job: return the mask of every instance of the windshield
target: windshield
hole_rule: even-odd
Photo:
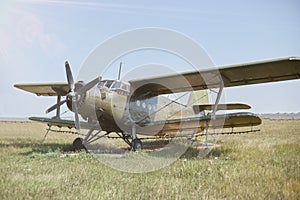
[[[121,82],[120,82],[117,81],[113,83],[112,88],[116,89],[121,88]]]
[[[101,81],[98,85],[98,89],[99,87],[100,89],[105,87],[112,90],[122,90],[126,92],[130,92],[130,87],[129,83],[124,82],[117,80],[116,81],[112,80],[103,80],[105,81]]]
[[[106,80],[105,87],[110,88],[113,82],[112,80],[108,80],[107,82]]]

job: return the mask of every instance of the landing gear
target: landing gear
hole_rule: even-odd
[[[83,139],[79,137],[77,138],[73,141],[72,148],[73,151],[79,151],[86,148],[85,147],[83,144]]]
[[[136,132],[136,128],[135,124],[133,124],[132,129],[132,140],[131,147],[133,151],[141,150],[142,148],[142,144],[141,140],[137,138]]]
[[[133,151],[138,151],[142,149],[142,143],[140,139],[136,138],[137,139],[132,140],[132,142],[131,146]]]
[[[141,140],[137,137],[136,131],[136,127],[137,126],[133,125],[132,130],[132,134],[124,134],[123,132],[117,133],[119,132],[114,133],[119,137],[109,137],[110,132],[102,132],[104,131],[100,130],[95,129],[98,127],[91,127],[89,131],[85,136],[84,138],[79,137],[75,139],[72,146],[72,150],[74,151],[87,150],[85,151],[90,152],[92,151],[94,147],[88,145],[104,137],[111,138],[120,138],[124,140],[129,146],[132,151],[137,151],[142,150],[143,145],[142,144]],[[92,149],[89,148],[93,147],[92,148]]]

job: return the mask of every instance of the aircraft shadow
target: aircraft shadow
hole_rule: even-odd
[[[32,155],[33,153],[44,154],[53,152],[68,153],[74,152],[72,148],[72,144],[52,143],[44,143],[22,142],[11,142],[9,143],[0,143],[0,148],[7,148],[9,147],[21,149],[24,148],[30,148],[30,150],[19,154],[23,155]],[[220,147],[206,149],[202,149],[196,148],[192,146],[188,146],[183,154],[178,158],[183,159],[206,158],[223,156],[231,152],[231,150]],[[172,152],[164,153],[162,149],[168,144],[166,141],[157,141],[155,142],[151,141],[143,142],[144,146],[143,151],[147,152],[151,152],[152,156],[163,157],[168,157],[172,156]],[[123,148],[122,151],[114,150],[110,153],[115,154],[121,154],[125,151],[129,152],[129,148]],[[101,154],[110,154],[104,151],[103,150]]]
[[[45,143],[47,144],[39,143],[13,143],[6,145],[1,145],[0,143],[0,147],[5,147],[24,148],[31,148],[31,150],[25,152],[19,153],[22,155],[30,155],[34,153],[43,154],[45,154],[53,152],[62,152],[60,153],[71,152],[72,150],[72,145],[68,144],[54,143]]]

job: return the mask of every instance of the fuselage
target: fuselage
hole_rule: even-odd
[[[91,122],[98,122],[101,129],[110,132],[126,132],[130,134],[133,124],[137,125],[142,124],[172,119],[188,117],[194,114],[191,105],[185,105],[180,103],[175,100],[172,100],[163,95],[146,98],[131,98],[132,91],[128,82],[117,80],[103,80],[93,88],[87,92],[79,108],[79,114],[85,119]],[[159,132],[159,130],[146,130],[146,127],[137,127],[138,133],[146,135],[152,135],[153,132]]]

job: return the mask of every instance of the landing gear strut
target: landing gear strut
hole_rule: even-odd
[[[103,134],[101,130],[97,130],[96,129],[95,127],[92,127],[86,135],[84,139],[80,137],[76,138],[73,143],[72,148],[73,151],[79,151],[84,149],[85,150],[88,152],[89,152],[85,146],[103,137],[105,137],[109,135],[110,133],[108,132],[104,133]],[[130,135],[121,133],[116,133],[119,137],[120,138],[124,140],[131,148],[131,150],[136,151],[137,151],[141,150],[143,146],[141,141],[138,137],[137,139],[136,129],[136,125],[134,123],[132,127],[131,142],[130,139]],[[93,130],[94,132],[96,130],[96,134],[95,132],[93,135]]]
[[[141,150],[142,148],[142,143],[140,139],[138,137],[137,139],[136,132],[136,128],[135,124],[133,124],[132,129],[132,140],[131,147],[133,151]]]

